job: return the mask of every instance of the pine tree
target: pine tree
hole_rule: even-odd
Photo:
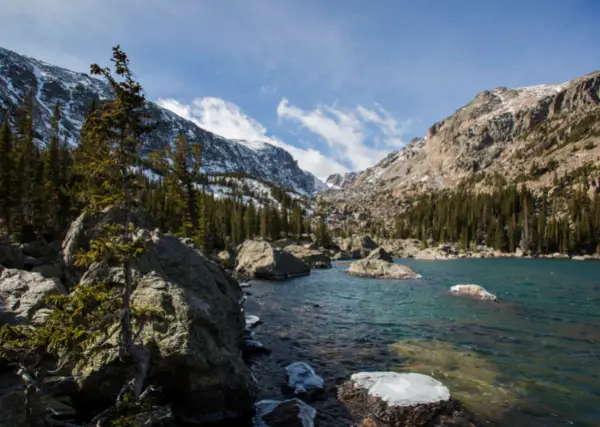
[[[203,199],[197,197],[196,182],[200,181],[201,153],[201,146],[198,144],[190,144],[185,136],[179,136],[176,141],[174,150],[170,145],[166,146],[164,150],[153,152],[150,157],[153,166],[166,176],[168,181],[171,181],[173,188],[180,200],[185,211],[183,226],[185,236],[194,238],[199,245],[203,246],[205,239],[201,232],[200,223],[204,222],[204,218],[200,216],[198,211],[203,212],[201,205]]]
[[[0,207],[2,218],[7,234],[10,235],[12,231],[13,219],[13,214],[18,204],[16,159],[16,155],[13,143],[13,137],[8,115],[7,113],[4,118],[0,135]]]
[[[46,211],[50,222],[49,227],[54,232],[60,232],[61,222],[59,213],[60,211],[60,195],[62,190],[66,183],[62,181],[60,158],[61,151],[60,140],[60,129],[61,111],[60,104],[58,101],[54,108],[54,112],[51,121],[52,132],[45,155],[44,170],[45,191],[47,195],[46,200]]]

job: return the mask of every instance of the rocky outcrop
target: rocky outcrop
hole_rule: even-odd
[[[324,391],[324,382],[323,378],[316,374],[315,370],[309,365],[303,362],[294,362],[286,367],[287,381],[286,387],[292,391],[297,395],[308,397],[311,397]]]
[[[255,405],[256,415],[253,420],[253,427],[314,427],[315,424],[316,410],[299,399],[291,399],[286,401],[264,400],[259,402]]]
[[[326,254],[319,250],[307,248],[303,246],[299,245],[289,245],[284,248],[284,251],[289,253],[301,260],[307,264],[312,268],[321,269],[331,268],[331,259]]]
[[[338,252],[334,252],[331,259],[334,260],[338,261],[339,260],[349,260],[353,259],[352,254],[346,251],[336,251]]]
[[[306,263],[285,251],[274,247],[267,242],[263,241],[247,241],[239,246],[235,269],[238,273],[253,277],[270,280],[281,280],[310,274],[310,267]]]
[[[380,247],[371,252],[366,258],[366,259],[371,260],[380,260],[388,262],[393,262],[393,257],[384,249]]]
[[[249,370],[242,358],[241,347],[245,324],[240,305],[242,293],[238,283],[196,249],[176,237],[146,230],[138,230],[135,239],[142,238],[148,242],[147,251],[132,263],[132,275],[136,285],[131,302],[138,307],[151,307],[159,312],[160,316],[149,318],[140,335],[141,342],[151,350],[150,362],[146,383],[159,386],[172,405],[175,418],[183,423],[199,423],[209,419],[214,420],[224,419],[251,411],[255,392],[255,385]],[[78,404],[88,407],[102,407],[113,402],[120,388],[132,376],[131,367],[120,360],[112,345],[107,345],[86,357],[73,369],[79,385]],[[84,285],[103,281],[121,283],[123,275],[120,269],[94,263],[83,275],[80,282]],[[107,220],[100,218],[97,223],[87,223],[80,218],[69,232],[72,241],[78,241],[65,247],[85,247],[97,226]]]
[[[364,258],[370,254],[372,250],[376,249],[378,246],[370,237],[365,235],[366,236],[357,236],[343,239],[343,238],[336,239],[335,242],[339,247],[341,251],[349,252],[354,259],[359,259]]]
[[[493,301],[497,302],[498,300],[497,296],[487,291],[486,289],[479,285],[471,284],[466,284],[464,285],[455,285],[450,288],[450,292],[457,295],[466,296],[481,300]]]
[[[351,379],[342,385],[338,390],[338,397],[349,409],[354,419],[363,426],[376,427],[425,427],[458,425],[463,426],[475,426],[468,419],[464,418],[457,423],[459,404],[451,399],[448,388],[433,378],[425,375],[414,373],[374,372],[365,372],[352,375]]]
[[[349,275],[368,278],[387,279],[409,279],[420,278],[421,276],[412,271],[409,267],[377,259],[364,259],[351,263],[347,271]]]
[[[51,278],[46,278],[41,275],[42,274],[13,269],[2,269],[0,272],[0,324],[7,323],[26,323],[34,320],[38,311],[46,306],[45,298],[51,295],[65,293],[65,289],[58,280]]]

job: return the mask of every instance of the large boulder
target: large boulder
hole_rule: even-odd
[[[314,427],[315,424],[316,410],[299,399],[291,399],[286,401],[266,400],[262,400],[255,405],[256,410],[256,414],[253,420],[253,427]]]
[[[284,251],[289,253],[293,255],[307,264],[312,268],[331,268],[331,259],[320,250],[306,248],[300,245],[289,245],[284,248]]]
[[[336,242],[339,247],[341,251],[345,251],[350,253],[354,259],[359,259],[364,258],[370,254],[372,250],[376,249],[378,246],[369,236],[365,235],[366,236],[356,236],[348,238],[342,239],[338,239]]]
[[[298,244],[297,242],[291,239],[285,238],[287,239],[281,239],[276,241],[272,243],[273,247],[281,249],[283,249],[289,246]]]
[[[350,380],[343,384],[338,390],[338,397],[349,409],[353,417],[364,425],[380,427],[415,427],[432,426],[435,419],[442,413],[451,413],[454,409],[454,403],[451,399],[449,389],[430,376],[414,373],[377,372],[363,372],[352,375]]]
[[[420,278],[421,276],[412,271],[409,267],[377,259],[363,259],[350,264],[348,270],[346,270],[347,274],[359,277],[389,279],[409,279]]]
[[[307,275],[310,274],[310,267],[306,263],[287,252],[274,247],[266,241],[249,240],[240,245],[238,252],[236,263],[236,271],[241,274],[258,278],[270,280],[278,280]]]
[[[25,260],[24,255],[20,247],[16,245],[9,243],[0,243],[0,267],[19,269],[23,268]]]
[[[161,313],[160,317],[148,319],[140,335],[140,340],[151,352],[146,384],[158,385],[172,405],[175,418],[182,424],[224,419],[252,411],[256,388],[249,369],[243,361],[241,349],[245,323],[240,304],[242,293],[238,283],[194,247],[173,236],[139,229],[134,238],[144,238],[148,243],[146,252],[132,263],[132,276],[135,283],[132,302],[135,306],[155,308]],[[86,357],[73,371],[79,385],[78,404],[98,409],[113,402],[121,387],[133,374],[131,366],[122,362],[110,341]],[[82,285],[103,282],[122,282],[123,273],[122,269],[94,263],[81,278]],[[82,237],[94,234],[82,229],[77,234]],[[80,239],[76,246],[86,246],[85,239]],[[83,228],[76,221],[74,227]],[[90,224],[93,230],[97,224]]]
[[[217,255],[219,262],[224,268],[229,269],[233,269],[235,265],[235,254],[231,251],[226,250],[219,252]]]
[[[57,279],[44,277],[40,274],[21,270],[11,269],[2,269],[0,272],[0,324],[7,323],[26,323],[31,322],[35,318],[38,311],[42,310],[45,306],[45,298],[51,295],[65,293],[65,289]]]
[[[387,252],[384,248],[380,247],[376,249],[375,249],[368,255],[366,259],[375,259],[384,261],[389,262],[393,262],[393,258],[391,254]]]
[[[482,300],[493,301],[498,301],[497,296],[487,291],[486,289],[479,285],[471,284],[467,284],[463,285],[455,285],[450,288],[450,292],[457,295],[466,296]]]

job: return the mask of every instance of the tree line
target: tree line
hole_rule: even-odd
[[[397,216],[394,237],[401,238],[417,238],[426,243],[430,238],[437,242],[458,243],[464,250],[479,245],[485,245],[501,251],[515,252],[519,248],[527,253],[600,253],[600,199],[595,180],[583,175],[581,184],[568,188],[561,186],[535,193],[524,186],[509,185],[496,188],[487,193],[477,192],[464,185],[452,190],[441,191],[417,198],[409,209]],[[572,178],[563,177],[556,182],[572,182]]]

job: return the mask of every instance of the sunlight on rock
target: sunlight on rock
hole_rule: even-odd
[[[393,344],[392,348],[405,360],[398,370],[406,372],[415,372],[429,375],[439,380],[450,389],[452,397],[459,400],[470,410],[487,418],[498,419],[517,401],[517,394],[514,388],[500,384],[499,380],[500,374],[494,365],[472,351],[458,348],[449,343],[438,341],[406,340]]]

